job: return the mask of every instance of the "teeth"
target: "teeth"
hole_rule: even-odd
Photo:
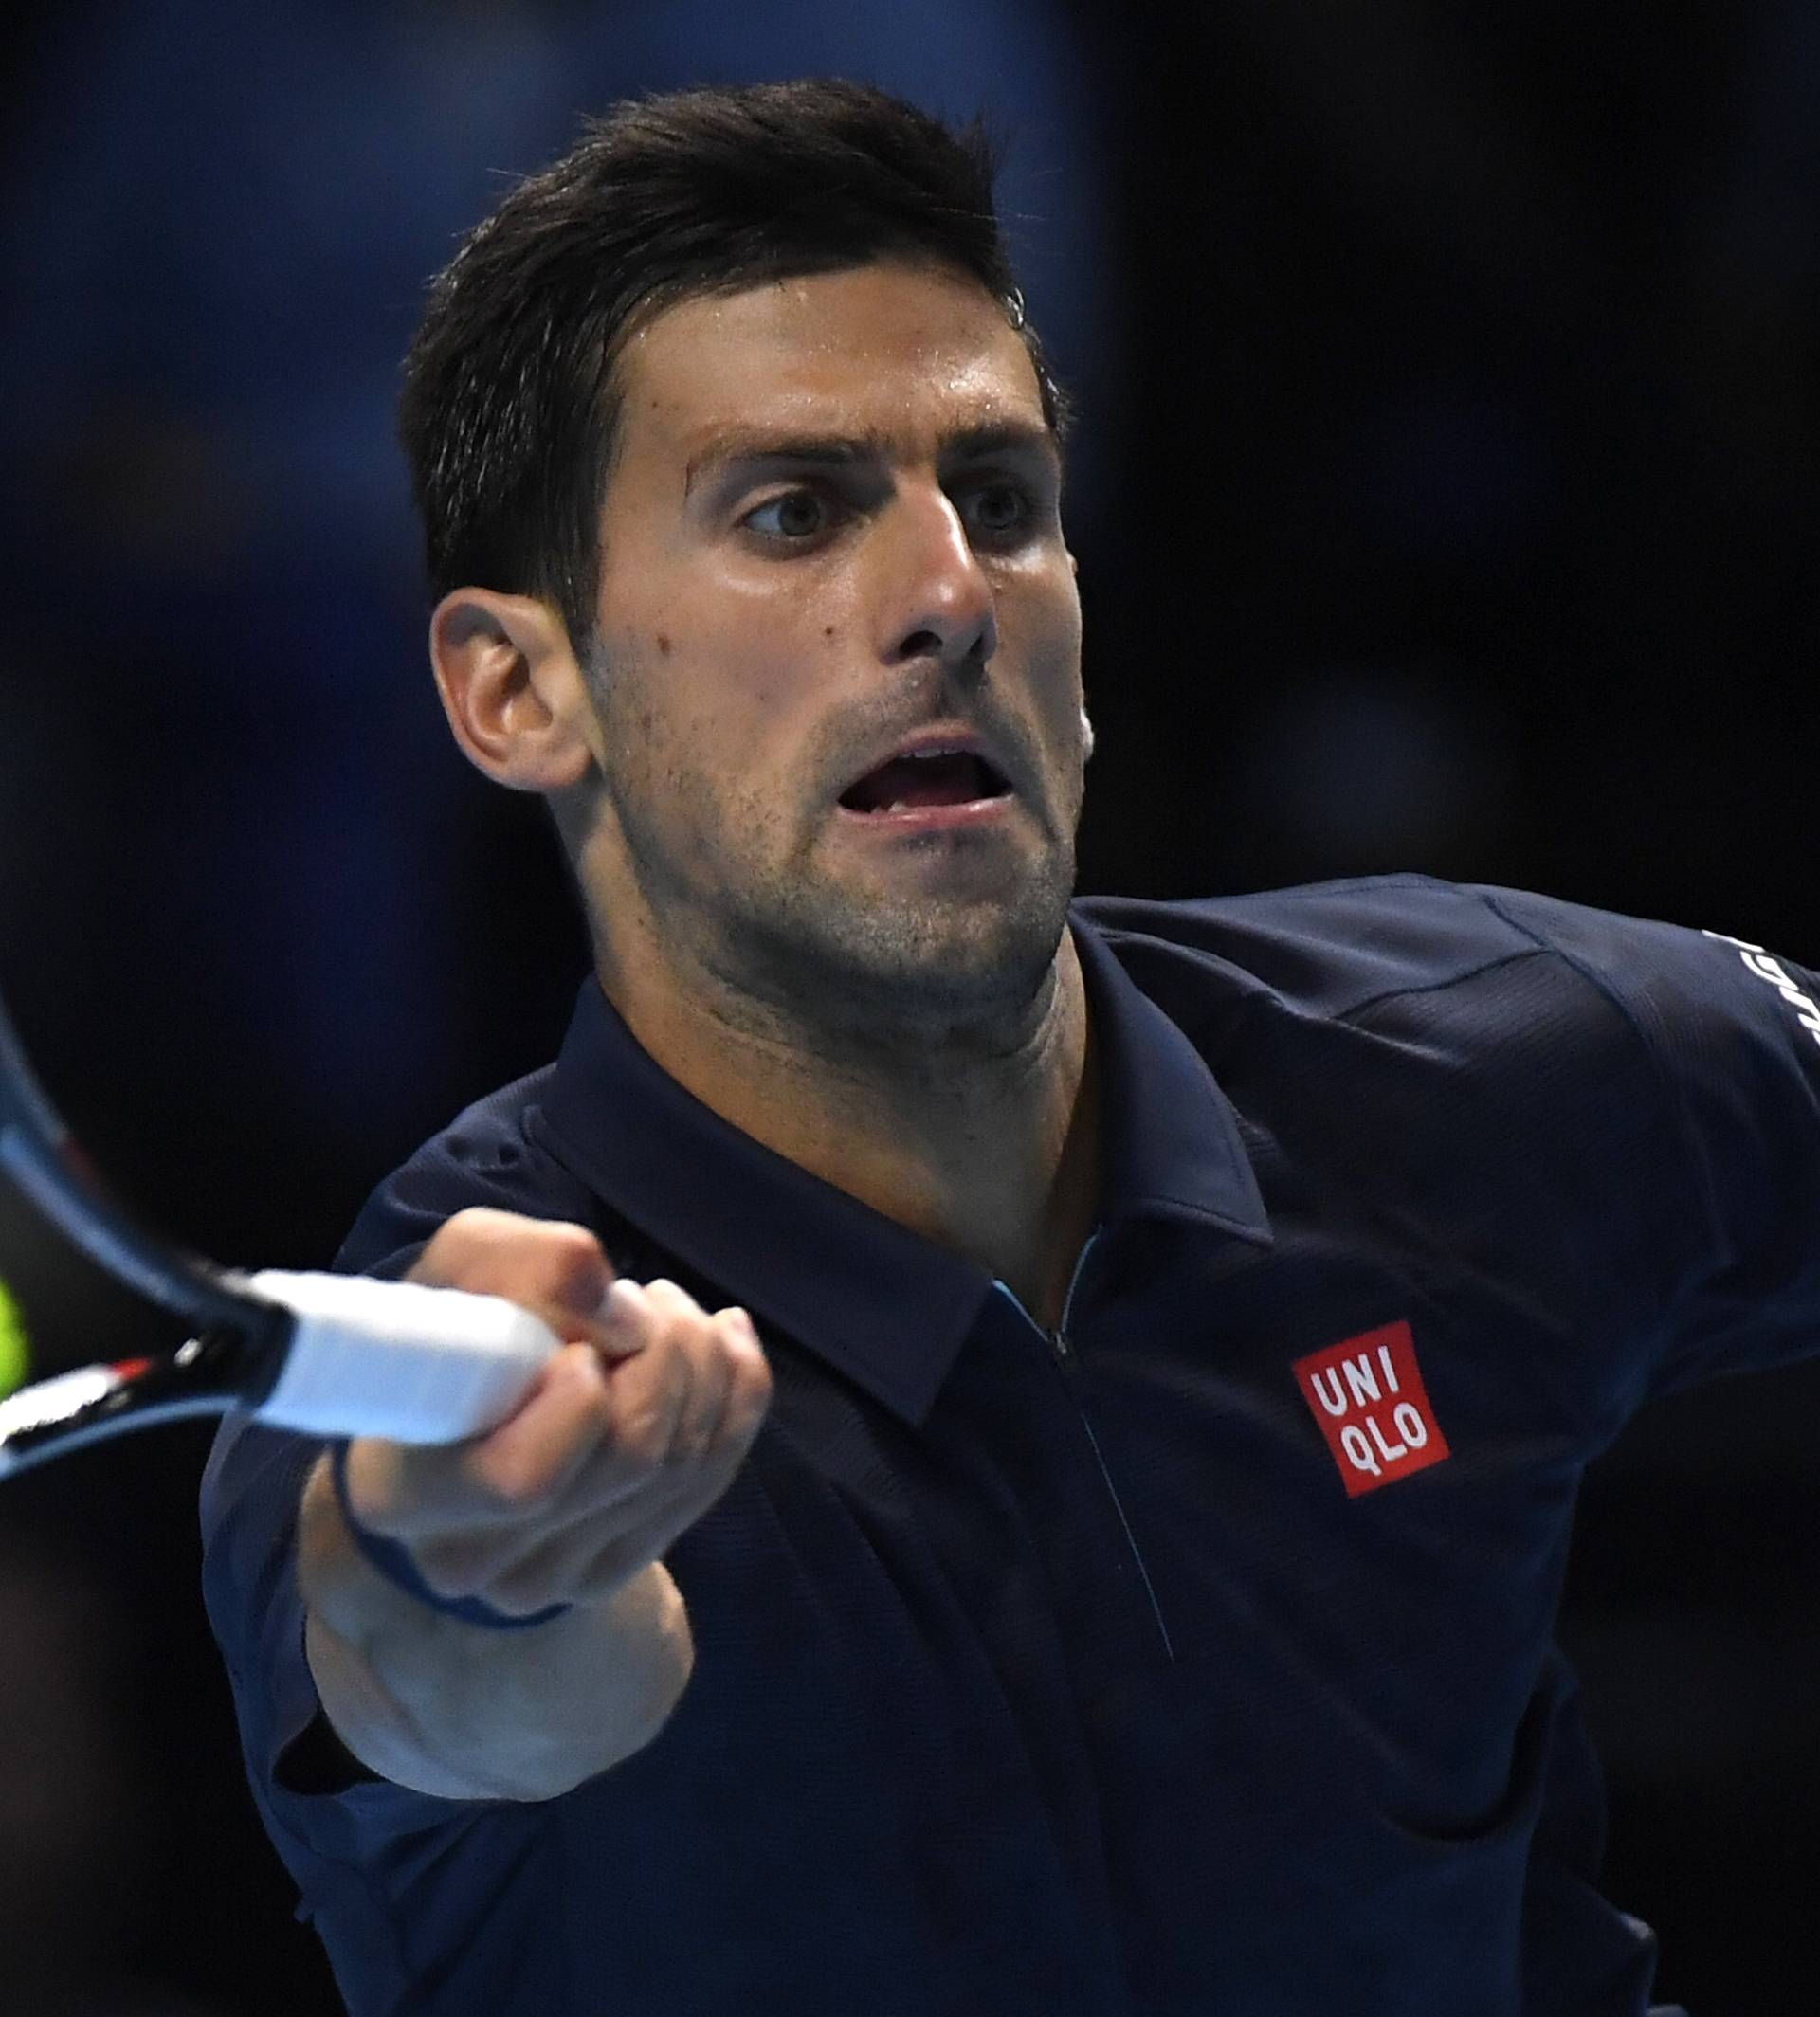
[[[905,802],[900,800],[892,802],[882,809],[886,813],[894,813],[905,809]]]

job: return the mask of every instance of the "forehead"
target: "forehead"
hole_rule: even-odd
[[[633,335],[620,359],[622,458],[634,453],[689,456],[733,427],[889,437],[911,446],[952,431],[1014,421],[1045,426],[1034,366],[1000,303],[977,282],[945,268],[882,263],[755,285],[731,294],[694,298],[663,310]]]

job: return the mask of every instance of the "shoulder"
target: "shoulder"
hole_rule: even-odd
[[[371,1194],[336,1261],[345,1272],[399,1272],[443,1222],[463,1208],[482,1205],[536,1217],[588,1220],[593,1206],[588,1187],[553,1154],[537,1122],[542,1101],[556,1070],[553,1064],[519,1079],[468,1106],[391,1173]]]
[[[1385,1141],[1402,1138],[1420,1114],[1445,1115],[1453,1142],[1477,1136],[1558,1168],[1628,1172],[1636,1184],[1690,1186],[1697,1217],[1708,1229],[1750,1208],[1768,1218],[1767,1190],[1806,1199],[1820,1177],[1820,977],[1788,958],[1713,931],[1636,918],[1520,890],[1401,875],[1177,904],[1096,899],[1079,909],[1130,975],[1215,1062],[1223,1081],[1276,1101],[1321,1098]]]
[[[1389,1117],[1427,1105],[1505,1140],[1567,1142],[1582,1159],[1593,1144],[1647,1136],[1652,1151],[1698,1172],[1707,1209],[1746,1149],[1774,1125],[1804,1154],[1820,1117],[1820,980],[1791,961],[1709,931],[1627,916],[1517,889],[1398,875],[1174,904],[1100,899],[1079,908],[1133,981],[1195,1041],[1227,1081],[1297,1078],[1362,1114],[1375,1089]]]
[[[1518,889],[1397,874],[1177,903],[1093,898],[1078,907],[1142,987],[1185,997],[1237,981],[1303,1013],[1337,1019],[1382,1015],[1399,1002],[1427,996],[1422,1012],[1445,1012],[1447,995],[1496,1018],[1502,1008],[1549,1007],[1556,1015],[1575,1011],[1588,1026],[1621,1027],[1649,1050],[1692,1026],[1762,1030],[1772,997],[1804,993],[1801,970],[1716,933],[1633,917]],[[1820,1027],[1820,1008],[1796,1001],[1797,1019],[1803,1006]]]
[[[1175,901],[1102,898],[1083,899],[1078,909],[1142,986],[1152,979],[1176,992],[1239,975],[1305,1010],[1340,1017],[1383,997],[1440,986],[1536,950],[1534,939],[1502,915],[1476,888],[1412,874],[1353,879],[1241,895]]]

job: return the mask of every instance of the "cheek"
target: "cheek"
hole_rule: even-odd
[[[678,632],[667,663],[648,662],[614,681],[606,721],[620,788],[642,807],[639,816],[649,830],[668,835],[667,845],[685,855],[705,855],[726,845],[726,836],[749,830],[761,822],[775,796],[765,784],[777,754],[771,745],[777,719],[771,685],[762,680],[744,684],[689,680],[686,640]]]
[[[1081,703],[1081,629],[1078,612],[1061,609],[1047,610],[1030,628],[1030,673],[1037,704],[1046,718],[1072,723]]]
[[[601,674],[595,684],[597,707],[620,783],[643,801],[646,817],[679,836],[683,824],[698,824],[712,806],[724,809],[725,824],[771,815],[789,795],[788,782],[816,715],[815,696],[831,692],[830,669],[839,666],[854,631],[847,612],[779,607],[775,592],[762,611],[752,598],[738,598],[731,608],[723,594],[697,586],[693,593],[680,590],[630,609],[631,596],[621,594],[618,624],[601,630]]]

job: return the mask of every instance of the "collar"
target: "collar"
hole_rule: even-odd
[[[922,1421],[994,1285],[984,1268],[903,1227],[743,1134],[686,1091],[645,1052],[592,976],[584,985],[540,1116],[561,1156],[621,1216],[753,1313],[819,1354],[914,1426]],[[1099,1051],[1104,1104],[1101,1224],[1138,1216],[1196,1222],[1262,1245],[1272,1236],[1232,1108],[1186,1034],[1136,986],[1098,931],[1076,910],[1070,914]]]

